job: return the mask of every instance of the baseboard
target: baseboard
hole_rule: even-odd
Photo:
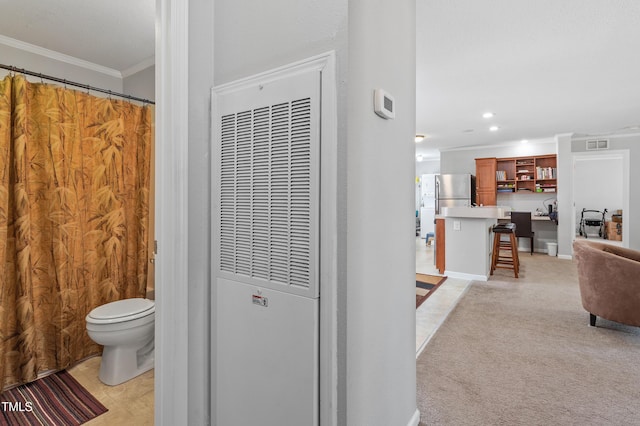
[[[463,273],[459,272],[455,272],[447,270],[446,269],[443,275],[447,276],[451,278],[455,278],[470,281],[488,281],[488,276],[476,274]]]
[[[408,426],[418,426],[420,421],[420,413],[418,409],[416,409],[412,417],[407,425]]]
[[[568,260],[572,260],[572,255],[561,255],[559,253],[557,257],[560,259]]]

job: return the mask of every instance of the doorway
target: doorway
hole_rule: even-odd
[[[572,240],[578,238],[597,239],[624,246],[628,246],[628,227],[624,227],[624,222],[616,222],[624,217],[624,213],[629,211],[629,154],[628,149],[604,152],[582,152],[573,154],[573,171],[572,230]]]

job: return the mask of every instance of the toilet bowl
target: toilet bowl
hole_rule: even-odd
[[[89,337],[96,343],[104,346],[100,368],[99,377],[102,382],[108,385],[117,385],[133,378],[153,368],[154,362],[154,337],[155,305],[153,301],[141,298],[133,298],[112,302],[95,308],[86,317],[86,324]]]

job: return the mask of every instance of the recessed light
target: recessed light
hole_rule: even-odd
[[[425,135],[421,134],[416,134],[415,137],[415,141],[416,143],[420,142],[425,139]]]
[[[419,155],[416,155],[416,160],[419,162],[423,161],[423,156],[421,154],[417,154]]]
[[[524,139],[522,140],[521,141],[522,144],[527,144],[529,141],[525,139]]]
[[[498,126],[491,126],[489,129],[490,131],[494,132],[500,129],[499,128]]]
[[[481,116],[486,119],[491,118],[495,116],[495,114],[491,112],[486,112]]]

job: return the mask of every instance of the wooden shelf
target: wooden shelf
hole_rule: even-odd
[[[496,158],[496,186],[500,193],[507,192],[507,184],[513,184],[513,192],[541,193],[548,193],[552,190],[557,191],[556,179],[557,161],[556,155],[545,155],[541,156],[502,158]]]

